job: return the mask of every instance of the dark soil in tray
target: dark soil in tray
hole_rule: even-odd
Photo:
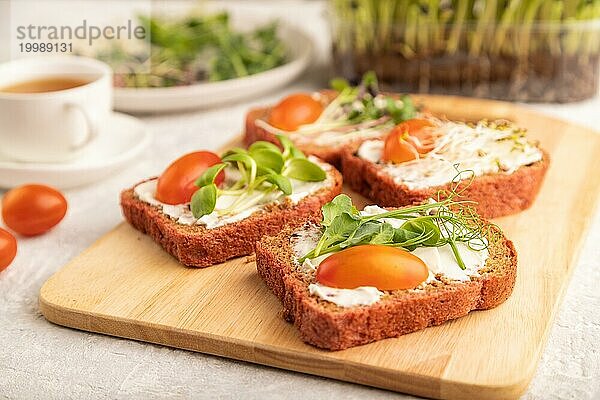
[[[505,100],[536,102],[570,102],[584,100],[595,96],[598,91],[599,56],[562,55],[558,56],[547,53],[533,53],[526,57],[519,58],[504,56],[482,56],[476,57],[466,54],[431,56],[421,58],[407,59],[398,54],[364,54],[340,53],[334,48],[334,61],[336,72],[350,80],[359,80],[365,71],[374,70],[381,81],[387,88],[403,92],[449,94],[471,96]]]

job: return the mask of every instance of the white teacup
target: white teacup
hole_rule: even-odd
[[[0,65],[0,153],[11,160],[27,162],[65,162],[73,159],[96,138],[99,124],[108,117],[112,109],[112,71],[107,64],[89,58],[73,56],[44,56],[16,60]]]

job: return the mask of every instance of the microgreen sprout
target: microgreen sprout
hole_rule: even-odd
[[[318,165],[307,159],[303,153],[297,149],[285,135],[276,135],[283,150],[272,143],[261,141],[253,143],[248,149],[236,148],[231,149],[222,155],[222,162],[210,167],[196,180],[195,185],[199,188],[192,197],[190,206],[193,216],[197,218],[216,212],[217,216],[233,215],[258,204],[278,191],[284,195],[290,195],[293,191],[292,179],[301,181],[312,182],[323,181],[326,177],[325,171]],[[240,178],[228,187],[217,187],[214,180],[224,168],[235,169],[240,173]],[[235,196],[234,200],[224,208],[216,209],[217,199],[223,195]]]
[[[304,135],[319,134],[325,131],[333,131],[343,133],[348,133],[357,131],[388,130],[398,123],[415,117],[417,111],[409,96],[394,96],[386,94],[380,91],[377,78],[374,72],[370,71],[364,74],[361,83],[357,86],[351,86],[349,82],[340,78],[333,79],[330,86],[337,92],[337,96],[331,101],[314,123],[303,125],[297,131]]]
[[[459,200],[474,178],[473,171],[460,171],[453,180],[449,190],[438,192],[435,199],[431,199],[428,203],[396,209],[374,215],[361,215],[348,196],[342,194],[323,206],[322,234],[314,249],[299,259],[301,264],[304,260],[339,251],[349,247],[367,244],[378,244],[406,249],[411,252],[418,247],[438,247],[446,245],[450,246],[460,268],[464,270],[466,266],[459,252],[456,243],[461,242],[474,250],[482,250],[488,247],[490,242],[496,240],[499,229],[493,225],[482,220],[474,209],[475,202],[467,200]],[[395,228],[385,220],[396,219],[404,221],[401,226]]]

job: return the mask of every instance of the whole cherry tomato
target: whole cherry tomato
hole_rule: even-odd
[[[199,188],[193,184],[203,174],[205,170],[211,166],[221,162],[220,157],[214,153],[207,151],[199,151],[184,155],[170,164],[158,179],[157,188],[155,196],[160,202],[173,205],[178,204],[182,204],[190,202],[192,196]],[[223,182],[225,175],[223,171],[215,178],[215,183],[218,185]]]
[[[6,193],[2,200],[2,216],[6,225],[17,233],[27,236],[33,236],[41,234],[49,230],[59,223],[65,215],[67,210],[67,202],[64,196],[57,190],[48,186],[35,184],[31,184],[15,188]]]
[[[302,93],[296,93],[285,98],[272,109],[269,119],[269,123],[275,127],[287,131],[295,131],[299,126],[311,123],[317,120],[323,111],[323,105],[308,94]]]
[[[1,228],[0,229],[0,271],[6,269],[11,263],[15,257],[17,250],[17,244],[16,240],[12,234]]]
[[[347,248],[326,258],[317,268],[316,280],[320,283],[329,287],[352,289],[362,286],[372,286],[382,290],[393,290],[414,288],[427,279],[428,275],[428,268],[420,258],[405,250],[388,246],[368,244]]]

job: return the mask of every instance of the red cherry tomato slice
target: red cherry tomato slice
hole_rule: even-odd
[[[32,184],[15,188],[6,193],[2,200],[2,216],[5,223],[9,228],[22,235],[29,236],[33,236],[41,234],[49,230],[59,223],[65,215],[67,210],[67,202],[64,196],[60,192],[53,188],[43,185]]]
[[[316,279],[320,283],[327,286],[338,288],[352,289],[362,286],[372,286],[382,290],[394,290],[415,288],[428,278],[428,268],[420,258],[405,250],[388,246],[370,244],[347,248],[326,258],[317,269]]]
[[[157,184],[156,199],[163,203],[172,205],[179,204],[184,204],[190,202],[192,195],[199,189],[194,184],[204,171],[211,166],[221,162],[220,157],[214,153],[207,151],[199,151],[184,155],[169,165],[159,178]],[[218,185],[223,182],[225,175],[223,171],[215,178],[215,183]]]
[[[299,126],[311,123],[317,120],[323,111],[323,105],[308,94],[302,93],[296,93],[285,98],[272,109],[269,119],[269,123],[275,127],[287,131],[293,131],[297,130]]]
[[[15,257],[17,252],[17,244],[16,240],[12,234],[1,228],[0,229],[0,272],[5,269],[11,264]]]

